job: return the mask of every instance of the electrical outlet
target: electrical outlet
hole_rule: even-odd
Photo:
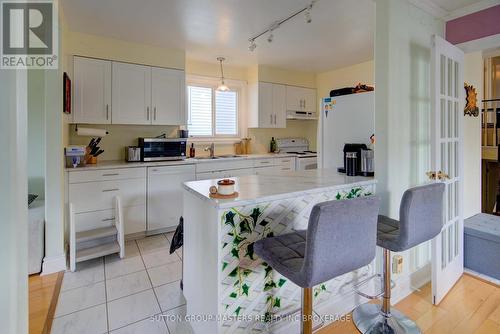
[[[403,257],[400,255],[394,255],[393,258],[392,267],[392,271],[394,274],[398,274],[402,273],[403,269]]]

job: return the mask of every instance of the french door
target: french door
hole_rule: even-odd
[[[443,227],[441,232],[432,242],[432,281],[433,303],[438,304],[453,286],[463,273],[463,127],[464,93],[463,81],[464,55],[462,51],[438,36],[433,36],[433,42],[431,64],[432,128],[432,166],[433,172],[431,178],[446,183],[443,218]]]

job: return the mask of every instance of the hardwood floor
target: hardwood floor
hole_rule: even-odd
[[[437,306],[431,305],[431,287],[429,283],[419,291],[412,294],[397,304],[396,308],[404,313],[416,322],[421,329],[423,333],[436,334],[443,334],[447,333],[460,334],[500,334],[500,287],[484,281],[465,273],[441,303]],[[359,333],[351,320],[343,322],[337,322],[321,330],[316,334],[340,334]]]
[[[29,334],[49,334],[50,332],[52,321],[57,303],[57,299],[60,291],[63,276],[63,272],[56,273],[42,276],[38,275],[33,275],[29,276]]]

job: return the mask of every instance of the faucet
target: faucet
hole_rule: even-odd
[[[205,148],[204,147],[204,151],[210,151],[210,158],[214,158],[215,143],[211,143],[211,145]]]

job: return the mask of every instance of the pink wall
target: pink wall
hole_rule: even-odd
[[[492,7],[446,22],[446,40],[453,44],[457,44],[493,35],[500,34],[500,4]]]

